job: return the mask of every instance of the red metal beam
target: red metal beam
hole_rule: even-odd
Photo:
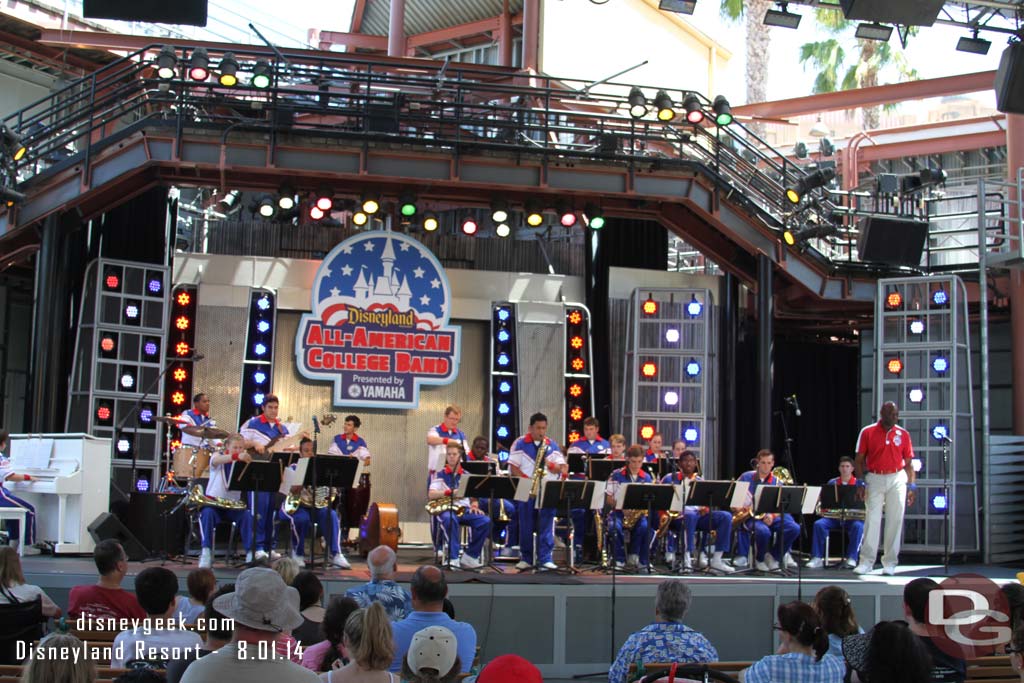
[[[366,0],[356,0],[353,11],[353,17],[350,28],[350,31],[354,33],[361,31],[361,27],[365,12],[366,4]]]
[[[922,156],[990,147],[1000,147],[1006,145],[1006,132],[997,130],[956,136],[939,136],[932,138],[877,145],[863,144],[858,150],[857,158],[860,163],[886,159],[895,159],[914,156]]]
[[[827,93],[776,101],[750,104],[733,107],[733,114],[743,116],[772,117],[788,117],[800,115],[873,106],[911,100],[989,90],[993,88],[995,71],[967,74]]]
[[[344,45],[350,48],[357,48],[387,51],[388,47],[388,37],[363,34],[332,31],[319,31],[317,35],[318,46],[322,50],[328,50],[331,45]]]
[[[410,48],[418,48],[449,41],[466,39],[475,35],[497,33],[501,27],[501,16],[497,16],[451,27],[414,35],[409,37],[408,42]],[[520,13],[511,17],[511,25],[522,24],[523,18]]]
[[[82,72],[91,72],[101,67],[102,64],[89,61],[70,53],[65,49],[57,49],[11,33],[0,31],[0,41],[18,49],[33,53],[47,61],[53,66],[61,69],[68,73],[73,73],[80,76]],[[70,66],[76,69],[66,69]]]

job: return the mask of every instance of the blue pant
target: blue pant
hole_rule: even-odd
[[[33,545],[36,541],[36,533],[35,510],[31,504],[21,499],[0,485],[0,507],[11,508],[21,508],[26,510],[26,522],[27,526],[26,539],[27,545]],[[19,524],[20,520],[6,520],[5,525],[11,539],[21,541]],[[56,539],[59,541],[63,539]]]
[[[831,531],[844,526],[849,536],[849,540],[846,550],[846,558],[857,562],[864,528],[864,523],[860,520],[848,520],[844,522],[838,519],[826,518],[820,518],[814,523],[812,537],[812,558],[825,558],[825,542],[828,535]]]
[[[276,545],[276,531],[275,527],[276,517],[276,493],[268,492],[254,492],[250,501],[256,532],[256,550],[263,550],[269,553]]]
[[[291,530],[291,540],[293,552],[299,555],[305,555],[305,539],[314,519],[320,532],[327,540],[330,555],[334,555],[340,553],[340,532],[338,515],[336,511],[328,507],[313,509],[300,505],[294,515],[290,515],[281,508],[278,512],[282,519],[289,522]]]
[[[777,515],[770,527],[759,520],[748,520],[743,524],[743,529],[737,536],[737,555],[744,557],[748,554],[750,545],[750,533],[753,532],[756,552],[755,557],[756,561],[763,561],[767,552],[772,552],[773,557],[779,552],[777,543],[769,545],[772,533],[777,533],[782,529],[782,554],[789,553],[800,532],[800,527],[790,515],[785,515],[785,525],[783,526],[782,517]],[[781,561],[781,557],[774,558]]]
[[[632,529],[628,553],[638,555],[640,565],[645,566],[649,564],[650,547],[653,537],[653,532],[650,528],[645,514],[636,523]],[[622,511],[614,511],[610,517],[608,523],[612,541],[615,561],[621,563],[626,562],[626,553],[624,547],[624,517]]]
[[[537,534],[537,564],[551,562],[554,543],[554,526],[555,510],[547,508],[536,510],[534,499],[524,502],[517,502],[519,521],[520,549],[522,560],[530,565],[534,564],[534,558],[533,537],[535,529]]]
[[[698,553],[695,536],[697,530],[707,532],[712,530],[716,532],[715,549],[725,552],[731,547],[732,516],[729,512],[718,510],[700,516],[696,511],[686,510],[681,518],[672,521],[669,526],[670,533],[667,542],[666,552],[676,552],[677,545],[676,536],[684,527],[686,535],[685,552]]]
[[[515,505],[513,501],[504,499],[500,499],[506,515],[509,520],[505,529],[505,534],[504,539],[496,539],[496,542],[500,540],[505,547],[511,547],[519,545],[519,520]],[[478,499],[478,505],[483,513],[490,515],[490,499],[484,498]],[[496,522],[500,512],[496,509],[494,513],[494,521]]]
[[[460,518],[450,511],[442,512],[438,517],[438,525],[441,532],[437,536],[437,549],[442,550],[441,541],[447,537],[449,545],[449,556],[453,561],[459,557],[460,547],[460,525],[470,526],[471,532],[470,542],[465,554],[475,559],[479,559],[482,548],[490,532],[491,526],[491,520],[487,515],[473,512],[467,509]]]
[[[214,538],[214,529],[217,524],[224,521],[229,521],[235,524],[243,546],[246,551],[251,549],[252,514],[248,509],[232,510],[208,506],[204,506],[200,512],[200,531],[202,548],[213,548]]]

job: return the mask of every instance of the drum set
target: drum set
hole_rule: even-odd
[[[157,491],[163,493],[185,493],[196,480],[208,478],[210,458],[219,451],[220,447],[216,444],[229,436],[229,432],[213,426],[195,426],[188,422],[172,416],[156,416],[155,420],[168,425],[165,474]],[[177,427],[184,434],[200,439],[201,443],[197,446],[183,445],[172,451],[170,441],[171,432],[170,427]]]

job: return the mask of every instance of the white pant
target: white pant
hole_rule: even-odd
[[[898,562],[903,526],[903,521],[906,502],[907,475],[904,470],[891,474],[867,473],[865,477],[867,491],[866,496],[866,518],[859,562],[873,566],[876,559],[882,520],[883,504],[885,509],[884,546],[882,560],[883,566],[895,566]]]

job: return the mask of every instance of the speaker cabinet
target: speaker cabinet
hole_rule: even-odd
[[[928,233],[929,223],[909,218],[869,216],[861,220],[858,248],[860,260],[901,266],[916,267],[920,265],[923,250]]]
[[[153,553],[162,551],[171,556],[183,555],[188,526],[188,511],[184,506],[180,506],[182,494],[169,494],[133,492],[128,503],[116,507],[112,506],[112,510],[120,519],[128,530],[140,541],[142,545]]]
[[[185,24],[206,27],[207,21],[208,0],[84,0],[84,18],[90,18],[177,24]]]
[[[933,26],[944,4],[944,0],[839,0],[845,17],[849,20],[859,20],[913,26]]]
[[[994,86],[998,110],[1005,113],[1024,114],[1024,42],[1015,42],[1007,47],[1003,53],[998,67]]]
[[[148,550],[124,525],[116,516],[108,512],[100,515],[87,527],[89,534],[97,544],[102,541],[110,539],[117,540],[123,547],[130,561],[142,561],[149,556]]]

